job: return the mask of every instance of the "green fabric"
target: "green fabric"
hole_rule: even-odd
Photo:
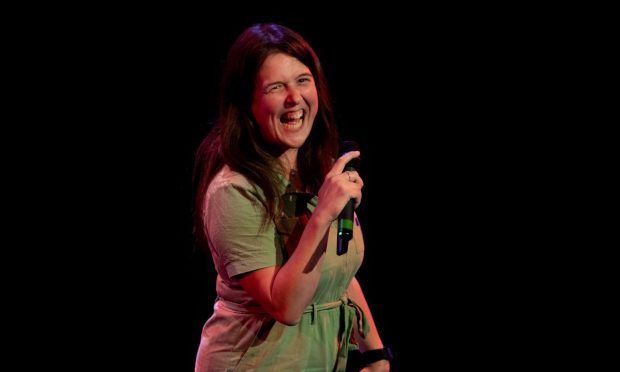
[[[317,197],[308,194],[291,192],[290,186],[282,185],[283,214],[261,231],[262,211],[258,193],[243,177],[225,167],[213,181],[207,192],[206,205],[206,231],[218,275],[216,286],[218,296],[213,314],[204,326],[196,366],[198,371],[345,371],[347,352],[354,346],[349,344],[354,322],[358,322],[364,332],[369,331],[364,315],[358,306],[346,298],[346,289],[362,262],[364,246],[359,223],[355,224],[348,252],[341,256],[336,255],[337,223],[333,222],[328,234],[326,256],[324,260],[319,284],[310,306],[306,309],[299,324],[290,327],[277,322],[262,309],[241,287],[234,275],[274,265],[282,265],[295,247],[298,234],[303,228],[303,216],[309,216],[317,202]]]

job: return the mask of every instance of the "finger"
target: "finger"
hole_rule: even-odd
[[[362,194],[363,182],[361,178],[357,175],[355,179],[352,171],[346,171],[341,175],[345,176],[343,178],[348,186],[346,186],[347,190],[349,194],[349,198],[355,200],[354,205],[355,210],[361,204],[362,198]]]
[[[357,183],[361,186],[364,184],[362,179],[357,171],[353,170],[348,170],[343,172],[344,178],[350,182]]]
[[[334,164],[331,170],[328,174],[338,174],[342,173],[346,165],[350,160],[360,156],[360,151],[350,151],[340,156]]]

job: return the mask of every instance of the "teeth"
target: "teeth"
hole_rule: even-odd
[[[284,123],[283,124],[286,129],[295,129],[301,126],[303,121],[302,119],[298,119],[300,120],[291,121]]]
[[[291,121],[300,119],[303,115],[303,110],[300,110],[296,112],[290,112],[283,115],[282,118],[283,121]]]

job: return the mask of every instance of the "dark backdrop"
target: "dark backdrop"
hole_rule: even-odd
[[[95,299],[94,306],[105,311],[101,326],[113,335],[112,353],[130,357],[136,368],[165,365],[176,371],[191,371],[202,325],[211,313],[215,277],[210,258],[193,249],[191,230],[191,177],[194,151],[215,117],[219,73],[228,47],[244,28],[257,21],[278,21],[297,30],[313,45],[326,70],[342,135],[361,144],[364,199],[358,213],[366,238],[366,258],[358,275],[385,343],[392,346],[396,357],[394,372],[425,366],[493,366],[496,359],[512,360],[511,337],[524,323],[517,297],[515,263],[521,260],[519,247],[528,242],[527,223],[518,218],[528,202],[525,191],[532,186],[521,177],[520,159],[527,156],[527,146],[520,141],[527,126],[529,96],[522,93],[530,78],[531,53],[523,53],[524,27],[503,11],[492,17],[481,16],[476,9],[382,9],[357,9],[351,12],[271,10],[221,11],[186,15],[160,9],[154,13],[138,12],[121,24],[105,22],[90,42],[96,45],[90,57],[97,60],[92,80],[102,103],[91,114],[101,151],[96,150],[99,167],[92,181],[105,187],[96,205],[113,211],[114,217],[100,226],[88,220],[89,241],[104,245],[93,261],[105,263],[96,276],[115,285],[96,284],[107,296]],[[121,234],[109,234],[108,224]]]

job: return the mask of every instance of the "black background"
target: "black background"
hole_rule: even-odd
[[[383,339],[395,352],[394,372],[428,366],[496,367],[521,363],[516,335],[525,332],[530,311],[521,301],[520,283],[529,276],[519,270],[536,223],[522,218],[529,208],[533,177],[522,177],[537,144],[523,140],[536,132],[531,110],[539,105],[541,93],[529,87],[544,59],[544,43],[530,33],[538,25],[536,17],[525,19],[504,9],[493,9],[490,17],[472,8],[418,9],[359,8],[348,11],[291,10],[279,7],[252,9],[240,5],[244,10],[197,11],[160,8],[133,10],[89,23],[89,18],[66,30],[75,79],[73,97],[80,141],[66,156],[79,180],[70,190],[82,196],[89,218],[79,213],[72,228],[80,249],[77,280],[86,282],[90,289],[81,293],[78,313],[87,318],[75,335],[75,353],[102,366],[191,371],[202,325],[212,312],[215,274],[209,257],[194,251],[191,233],[191,178],[194,152],[216,114],[219,73],[228,47],[245,27],[260,21],[278,21],[302,33],[319,55],[330,83],[342,136],[361,143],[364,200],[357,212],[365,233],[366,258],[358,275]]]

